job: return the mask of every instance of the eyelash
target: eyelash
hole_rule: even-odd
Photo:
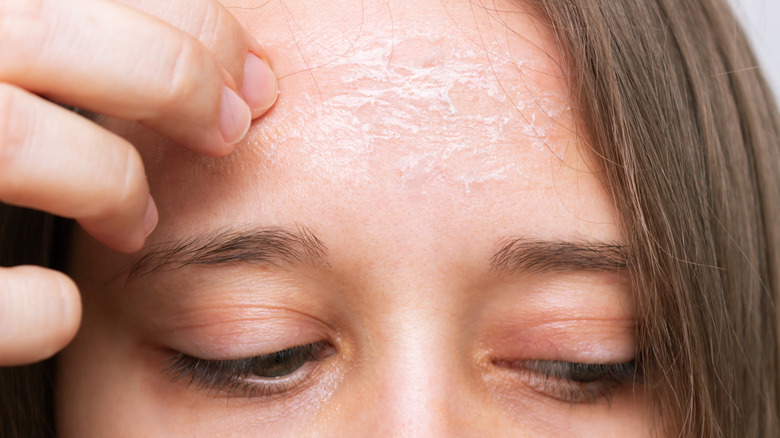
[[[542,360],[519,360],[517,361],[499,361],[493,362],[498,366],[518,371],[532,388],[541,393],[556,399],[573,404],[592,404],[604,399],[609,404],[613,395],[616,390],[631,384],[642,384],[639,368],[635,360],[622,363],[584,363]]]
[[[246,398],[282,396],[294,390],[311,377],[312,372],[300,376],[299,370],[330,357],[335,351],[333,346],[326,342],[317,342],[293,347],[265,355],[232,360],[212,360],[200,359],[177,352],[168,359],[166,371],[172,375],[174,381],[189,379],[189,385],[217,393],[224,393],[229,397],[237,393]],[[518,371],[535,390],[550,397],[574,404],[587,404],[605,400],[609,403],[615,390],[627,384],[642,383],[636,362],[632,361],[623,363],[595,364],[545,360],[525,360],[509,361],[493,361],[496,366]],[[257,373],[258,369],[265,371],[263,376]]]
[[[310,377],[312,373],[305,373],[302,377],[298,371],[309,366],[313,362],[321,361],[331,356],[334,347],[326,342],[317,342],[298,346],[264,355],[232,360],[211,360],[201,359],[177,352],[168,358],[166,371],[173,376],[174,381],[189,379],[188,384],[202,390],[211,391],[215,394],[222,393],[229,397],[237,393],[246,398],[279,396],[296,389]],[[266,375],[257,374],[258,368],[262,370],[265,365]],[[292,365],[291,369],[285,369],[285,365]]]

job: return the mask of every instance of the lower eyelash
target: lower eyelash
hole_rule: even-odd
[[[172,380],[177,381],[185,379],[189,379],[188,385],[196,387],[200,390],[209,391],[215,394],[221,393],[228,397],[235,395],[248,398],[261,397],[272,397],[284,394],[294,390],[307,379],[308,375],[300,376],[299,368],[282,377],[261,378],[263,377],[251,378],[252,363],[257,359],[273,355],[277,355],[281,352],[272,353],[268,355],[231,360],[209,360],[193,357],[176,351],[166,361],[165,372],[172,376]],[[284,352],[298,348],[308,348],[309,352],[306,362],[301,368],[307,368],[314,362],[324,359],[322,352],[331,346],[324,341],[291,348]]]
[[[179,352],[173,353],[167,360],[166,372],[172,376],[174,381],[189,379],[188,385],[216,393],[223,393],[228,397],[237,394],[246,398],[278,396],[297,389],[308,377],[308,373],[301,375],[300,368],[308,368],[315,362],[328,357],[322,353],[332,347],[324,341],[296,347],[267,355],[233,360],[209,360],[196,358]],[[604,400],[610,404],[614,391],[625,385],[643,383],[636,361],[608,364],[593,364],[545,360],[500,360],[493,363],[499,367],[517,370],[534,390],[556,399],[574,404],[589,404]],[[306,363],[281,377],[252,377],[253,364],[257,361],[273,357],[284,357],[299,354],[301,348],[307,349]]]
[[[591,404],[603,400],[609,404],[615,391],[627,385],[638,384],[642,383],[638,367],[635,361],[609,364],[596,364],[543,360],[519,360],[517,361],[494,361],[497,366],[517,370],[534,390],[556,399],[574,404]]]

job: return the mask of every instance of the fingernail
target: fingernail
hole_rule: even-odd
[[[144,236],[148,237],[155,228],[157,224],[158,220],[158,211],[155,203],[152,197],[149,196],[147,205],[144,217]]]
[[[254,112],[263,112],[270,108],[275,102],[279,94],[277,79],[269,64],[250,52],[246,58],[244,70],[242,91],[244,99]]]
[[[247,105],[235,91],[225,86],[222,93],[221,109],[220,114],[219,125],[224,141],[231,145],[239,142],[245,136],[249,129],[251,122],[251,113]]]

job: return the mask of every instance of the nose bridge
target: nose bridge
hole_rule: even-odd
[[[414,326],[410,323],[403,328],[399,329],[398,336],[393,342],[385,343],[377,355],[374,416],[374,421],[380,436],[404,436],[437,437],[452,436],[450,429],[454,420],[454,415],[457,410],[458,378],[457,372],[450,365],[454,359],[446,342],[436,335],[436,331],[422,325]]]
[[[456,429],[463,422],[468,405],[463,385],[468,382],[468,359],[464,353],[464,340],[457,286],[453,284],[448,266],[441,264],[441,254],[452,249],[444,247],[446,231],[440,224],[426,222],[426,215],[396,215],[398,228],[393,235],[396,239],[385,243],[394,249],[378,263],[370,263],[362,291],[368,298],[363,305],[365,320],[364,333],[371,334],[359,344],[361,358],[350,383],[364,385],[360,390],[367,404],[355,410],[350,422],[359,425],[360,430],[369,431],[371,436],[438,437],[464,435]]]
[[[412,272],[400,273],[384,283],[382,310],[374,324],[374,337],[366,352],[369,356],[363,365],[372,393],[372,405],[366,407],[366,421],[372,423],[373,436],[438,437],[459,435],[453,429],[462,415],[463,400],[458,398],[465,395],[462,387],[466,379],[461,342],[464,338],[458,334],[461,327],[453,301],[446,298],[454,292],[435,288],[449,288],[448,282],[438,276],[415,271],[406,266]]]

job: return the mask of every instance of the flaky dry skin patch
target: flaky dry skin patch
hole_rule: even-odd
[[[554,186],[541,195],[535,188],[578,181],[583,173],[592,173],[582,155],[568,89],[547,30],[513,2],[490,11],[464,2],[410,3],[391,9],[385,2],[362,2],[363,9],[357,12],[354,1],[314,2],[269,2],[249,10],[239,1],[228,5],[262,43],[280,80],[281,97],[270,112],[255,122],[246,140],[230,155],[221,159],[202,157],[166,143],[148,132],[113,126],[141,148],[163,220],[169,211],[193,211],[214,205],[214,211],[245,204],[246,215],[231,218],[231,223],[251,223],[255,211],[276,211],[278,199],[317,199],[312,208],[339,196],[389,208],[391,201],[414,201],[438,212],[482,207],[484,191],[500,187],[525,193],[557,208],[551,214],[570,212],[587,218],[592,202],[561,198]],[[380,203],[371,191],[371,182],[386,187]],[[441,193],[447,201],[430,204]]]
[[[571,119],[567,92],[557,65],[544,54],[538,39],[519,38],[516,33],[533,34],[539,31],[525,13],[500,14],[477,8],[464,10],[462,5],[442,5],[443,10],[392,11],[388,5],[365,1],[361,21],[345,19],[341,26],[303,26],[307,9],[302,3],[270,3],[263,8],[281,8],[287,22],[261,22],[264,29],[282,28],[268,33],[283,37],[264,41],[281,81],[282,95],[275,109],[253,130],[239,161],[254,153],[267,167],[293,160],[325,178],[361,184],[378,173],[396,176],[406,188],[419,188],[429,184],[457,182],[467,193],[476,184],[528,173],[518,161],[508,163],[506,158],[521,152],[546,153],[559,137],[570,135]],[[567,150],[557,147],[556,154],[564,158]],[[343,7],[354,7],[354,3],[336,2]]]

